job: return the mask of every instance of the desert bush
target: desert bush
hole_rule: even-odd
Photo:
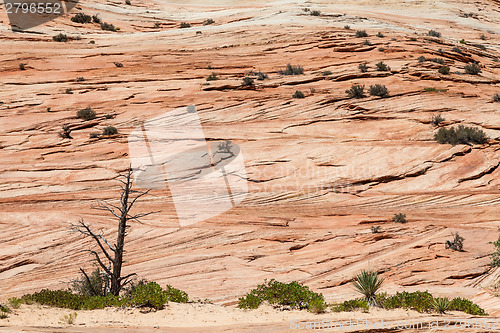
[[[314,10],[310,12],[310,15],[315,16],[319,16],[321,15],[321,11],[317,10]]]
[[[500,102],[500,94],[496,93],[495,93],[492,98],[494,102]]]
[[[369,306],[365,299],[354,299],[352,300],[348,300],[341,303],[334,303],[330,305],[331,311],[334,312],[347,312],[354,311],[360,309],[368,312]]]
[[[439,126],[445,119],[441,114],[436,114],[438,115],[433,115],[431,119],[431,124],[435,126]]]
[[[69,39],[67,35],[65,34],[59,33],[59,34],[52,37],[54,41],[59,42],[67,42]]]
[[[298,90],[296,90],[292,97],[295,98],[300,99],[305,98],[305,96],[303,92]]]
[[[360,71],[364,73],[368,71],[368,66],[364,63],[361,64],[360,63],[358,67]]]
[[[460,48],[459,48],[455,46],[455,47],[452,48],[452,51],[458,53],[460,53],[461,55],[462,51]]]
[[[253,70],[249,72],[248,75],[255,76],[257,80],[262,81],[266,79],[268,79],[268,74],[265,73],[260,71],[253,71]]]
[[[89,138],[91,139],[95,139],[100,137],[100,133],[94,132],[93,132],[89,134]]]
[[[70,324],[68,325],[73,325],[75,322],[77,315],[77,313],[75,312],[68,314],[62,317],[60,321],[61,323]]]
[[[126,0],[125,3],[127,5],[131,5],[131,1],[130,0]]]
[[[117,27],[116,27],[112,24],[104,22],[103,21],[100,25],[102,30],[116,32],[118,30]]]
[[[0,319],[4,319],[8,318],[8,313],[12,312],[11,311],[7,306],[0,304]]]
[[[379,46],[378,51],[382,52],[386,50],[382,47],[380,47]]]
[[[444,89],[432,87],[426,87],[425,86],[424,91],[429,92],[445,92],[449,89]]]
[[[96,118],[96,113],[91,107],[87,107],[83,109],[82,109],[77,112],[77,118],[87,120],[91,120],[95,118]]]
[[[144,285],[140,285],[132,292],[131,299],[131,305],[139,307],[149,307],[160,310],[164,308],[164,305],[168,303],[168,296],[164,290],[155,282],[150,282]]]
[[[381,226],[372,226],[371,229],[372,233],[380,233],[381,229]]]
[[[485,311],[480,307],[476,304],[469,300],[463,298],[457,297],[452,300],[449,305],[449,310],[461,311],[472,315],[480,315],[482,316],[487,315]]]
[[[23,71],[26,70],[25,65],[24,63],[20,63],[19,65],[19,69]]]
[[[363,270],[355,277],[355,281],[352,283],[357,291],[364,295],[364,298],[368,304],[375,302],[375,296],[380,288],[383,282],[384,282],[384,278],[379,278],[377,272],[373,271]]]
[[[254,80],[250,77],[247,76],[243,78],[242,82],[242,86],[254,86]]]
[[[76,80],[77,82],[81,82],[85,81],[85,78],[80,76],[81,77],[77,77]]]
[[[485,49],[486,51],[486,46],[485,46],[482,44],[475,44],[474,46],[484,51]]]
[[[433,58],[431,59],[430,60],[430,61],[440,64],[444,64],[444,59],[440,58]]]
[[[349,30],[351,29],[350,25],[346,25],[345,24],[344,29]]]
[[[450,305],[450,301],[446,298],[434,298],[431,303],[432,307],[437,313],[442,314],[443,314],[449,309]]]
[[[364,90],[364,85],[362,86],[358,84],[353,84],[350,89],[346,90],[347,95],[351,98],[361,98],[365,97]]]
[[[377,84],[370,86],[369,91],[370,95],[374,96],[385,97],[389,95],[389,92],[385,85]]]
[[[71,19],[72,22],[84,24],[89,23],[92,21],[92,17],[83,13],[76,13]]]
[[[480,37],[481,40],[486,40],[487,39],[485,35],[483,33]]]
[[[59,133],[60,137],[64,139],[73,139],[71,135],[71,130],[70,126],[66,125],[65,124],[62,128],[62,132]]]
[[[67,88],[65,91],[66,94],[73,94],[73,92],[71,88]]]
[[[389,66],[382,61],[379,61],[376,65],[378,71],[389,71],[392,69]]]
[[[459,144],[482,144],[486,142],[487,138],[486,134],[480,129],[472,127],[467,127],[463,125],[459,125],[457,128],[453,127],[447,129],[443,127],[435,134],[434,138],[438,143],[445,144],[450,144],[454,145]]]
[[[369,40],[365,40],[363,43],[363,45],[370,46],[372,45],[370,41]]]
[[[376,36],[380,38],[384,38],[385,36],[382,34],[384,33],[378,32]]]
[[[210,25],[215,23],[215,21],[213,19],[209,18],[210,19],[205,19],[207,20],[203,21],[203,25]]]
[[[298,75],[303,74],[304,70],[300,65],[296,65],[287,64],[286,68],[283,70],[279,70],[278,73],[282,75]]]
[[[22,302],[19,298],[15,297],[11,297],[13,298],[9,298],[8,303],[10,308],[15,309],[19,309],[22,303]]]
[[[317,298],[310,301],[307,308],[309,312],[317,314],[324,313],[327,307],[327,306],[326,302],[322,299],[321,298]]]
[[[97,24],[101,24],[102,22],[99,16],[98,15],[97,13],[96,15],[92,15],[92,21]]]
[[[441,33],[437,31],[433,30],[430,30],[428,33],[429,36],[440,38],[441,37]]]
[[[166,294],[169,301],[177,303],[187,303],[189,302],[189,298],[188,294],[184,291],[180,290],[169,285],[166,286],[165,294]]]
[[[114,65],[119,68],[123,67],[123,64],[120,62],[114,62]]]
[[[459,43],[463,44],[467,44],[466,43],[465,39],[461,39],[459,42]]]
[[[418,59],[419,62],[422,63],[426,61],[427,60],[425,56],[420,56]]]
[[[323,71],[321,74],[324,76],[328,76],[334,73],[331,72],[333,71],[326,70],[328,71]]]
[[[206,79],[206,81],[213,81],[218,80],[217,74],[214,71],[213,73],[209,75]]]
[[[410,41],[417,41],[417,38],[414,37],[410,37]]]
[[[447,75],[450,73],[450,68],[447,66],[442,66],[438,71],[440,74]]]
[[[364,38],[368,37],[368,33],[364,30],[357,30],[355,34],[356,37],[359,38]]]
[[[457,232],[452,236],[454,237],[452,241],[446,241],[446,246],[445,244],[446,249],[451,248],[451,249],[456,251],[463,252],[463,244],[464,238],[460,236],[458,232]]]
[[[72,288],[73,292],[80,295],[89,296],[105,296],[107,292],[106,291],[106,286],[109,285],[109,280],[105,274],[97,267],[96,267],[90,275],[85,276],[82,272],[80,277],[74,280],[72,284]]]
[[[476,63],[473,63],[465,65],[464,69],[466,74],[474,75],[478,75],[481,71],[481,70],[480,66]]]
[[[495,251],[490,255],[491,259],[491,261],[490,265],[493,267],[500,267],[500,234],[498,238],[495,242],[489,242],[495,246]],[[500,228],[497,230],[500,231]]]
[[[238,308],[254,309],[258,308],[261,303],[266,301],[271,305],[275,307],[297,309],[321,308],[325,307],[323,294],[313,292],[306,286],[304,286],[297,282],[283,283],[273,279],[260,285],[259,285],[243,297],[239,298]]]
[[[405,214],[400,212],[400,213],[395,214],[392,219],[394,223],[407,223],[406,215]]]
[[[190,28],[191,26],[191,24],[186,22],[183,22],[180,24],[180,28]]]
[[[115,127],[111,126],[106,126],[102,132],[102,135],[105,136],[115,135],[118,134],[118,130]]]

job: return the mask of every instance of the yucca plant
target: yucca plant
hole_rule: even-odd
[[[374,304],[375,300],[375,296],[380,288],[385,279],[378,276],[377,272],[373,271],[366,270],[362,270],[356,277],[353,283],[354,286],[357,291],[364,295],[366,301],[370,304]]]
[[[449,309],[450,305],[450,301],[446,298],[434,298],[432,301],[431,305],[433,309],[437,312],[441,314],[443,314]]]

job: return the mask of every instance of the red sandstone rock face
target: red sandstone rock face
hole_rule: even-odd
[[[325,294],[332,301],[356,295],[348,283],[360,269],[375,269],[387,276],[386,291],[427,290],[447,297],[473,297],[492,314],[499,314],[498,299],[484,291],[499,280],[499,272],[488,267],[499,224],[499,154],[500,104],[492,102],[493,93],[500,93],[499,15],[490,2],[447,1],[427,4],[392,2],[364,5],[319,3],[309,7],[323,11],[319,18],[302,12],[307,5],[242,1],[226,9],[225,3],[180,5],[134,1],[131,6],[98,2],[77,5],[88,14],[100,13],[102,19],[121,28],[120,33],[102,32],[96,24],[78,25],[65,16],[33,30],[42,34],[10,33],[3,18],[2,33],[0,109],[0,294],[5,298],[45,288],[63,287],[91,259],[79,251],[93,244],[68,232],[68,225],[81,217],[111,237],[115,228],[112,218],[90,208],[96,199],[117,199],[117,175],[129,165],[127,135],[141,122],[178,107],[196,103],[207,139],[232,140],[243,149],[250,193],[240,206],[212,219],[180,229],[169,191],[154,190],[151,197],[137,204],[137,211],[162,210],[159,214],[144,219],[142,224],[132,223],[128,239],[125,271],[188,291],[191,297],[230,303],[265,279],[298,280]],[[446,118],[444,126],[460,124],[482,128],[490,138],[486,145],[441,145],[434,142],[431,116],[440,113]],[[356,84],[385,84],[390,91],[389,98],[348,99],[345,90]],[[251,70],[267,72],[270,77],[249,90],[241,87],[242,78]],[[465,252],[455,252],[443,246],[456,230],[465,238]],[[89,139],[89,134],[110,125],[119,129],[117,137]],[[306,71],[300,76],[281,76],[277,72],[289,63],[302,65]],[[417,57],[442,58],[451,69],[451,75],[438,74],[439,63],[418,61]],[[99,116],[90,122],[74,118],[77,110],[91,106]],[[480,62],[483,72],[477,76],[463,74],[465,64],[469,61]],[[82,38],[65,43],[52,42],[51,37],[61,31]],[[390,218],[399,211],[407,214],[408,224],[394,224]],[[60,139],[61,126],[70,125],[73,140]],[[374,65],[382,60],[392,68],[390,72],[377,72]],[[355,29],[368,31],[369,38],[353,38]],[[442,39],[425,36],[431,28],[443,33]],[[304,91],[306,99],[292,99],[295,90]],[[206,77],[214,71],[221,79],[207,83]],[[359,72],[359,63],[368,63],[368,73]],[[382,233],[371,234],[370,226],[381,226]],[[206,18],[214,18],[215,25],[202,26]],[[191,22],[192,28],[178,29],[180,23]],[[429,86],[447,91],[425,92]],[[26,64],[25,72],[18,69],[21,62]],[[472,11],[476,17],[462,17]],[[386,37],[374,37],[380,30]],[[373,46],[362,45],[368,39]]]

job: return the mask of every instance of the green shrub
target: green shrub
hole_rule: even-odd
[[[297,282],[283,283],[273,279],[260,285],[239,299],[238,308],[255,309],[263,302],[266,301],[271,305],[275,307],[285,307],[293,309],[316,309],[325,307],[323,294],[313,292],[306,286],[304,286]]]
[[[356,37],[359,38],[364,38],[368,37],[368,33],[364,30],[357,30],[355,34]]]
[[[22,302],[34,302],[38,303],[42,305],[47,305],[53,307],[66,308],[74,310],[79,310],[83,308],[85,301],[85,297],[81,295],[74,294],[67,290],[52,290],[44,289],[39,292],[32,294],[28,294],[21,297]]]
[[[431,119],[431,124],[437,127],[438,126],[444,121],[445,121],[445,118],[440,114],[436,114],[438,115],[433,115]]]
[[[407,309],[411,309],[415,310],[419,312],[423,312],[427,311],[431,308],[431,304],[433,299],[432,295],[426,291],[424,292],[419,291],[413,292],[399,292],[392,296],[386,297],[382,297],[378,300],[381,307],[388,309],[402,308]]]
[[[109,281],[107,277],[99,268],[95,268],[93,272],[87,275],[88,280],[82,272],[80,277],[73,281],[72,285],[72,289],[74,293],[81,295],[88,296],[105,296],[106,292],[105,287]]]
[[[407,223],[406,215],[400,212],[400,213],[395,214],[392,219],[394,223]]]
[[[376,64],[376,66],[378,71],[389,71],[392,69],[389,66],[382,61],[381,61]]]
[[[447,249],[450,248],[453,250],[461,252],[463,252],[463,244],[464,238],[459,235],[457,231],[454,235],[453,233],[454,239],[451,241],[446,241],[446,246],[445,246]]]
[[[69,39],[67,35],[65,34],[60,33],[57,35],[52,37],[54,41],[59,42],[67,42]]]
[[[310,15],[315,16],[319,16],[321,15],[321,11],[317,10],[314,10],[310,12]]]
[[[295,65],[288,64],[284,70],[279,70],[278,73],[282,75],[299,75],[304,73],[304,68],[299,65],[295,66]]]
[[[215,22],[214,20],[210,18],[211,19],[206,19],[203,23],[203,25],[210,25],[215,23]]]
[[[102,30],[116,32],[118,30],[117,27],[116,27],[112,24],[104,22],[103,21],[100,25]]]
[[[500,102],[500,94],[496,93],[492,96],[494,97],[492,98],[494,102]]]
[[[425,56],[420,56],[418,59],[419,62],[422,63],[426,61],[427,60]]]
[[[457,297],[452,300],[449,305],[449,310],[461,311],[472,315],[480,315],[482,316],[487,315],[483,309],[476,304],[469,300],[463,298]]]
[[[300,99],[305,98],[305,97],[304,93],[298,90],[296,91],[295,92],[292,97],[295,98]]]
[[[368,66],[364,63],[361,64],[360,63],[358,67],[361,72],[364,73],[368,71]]]
[[[330,305],[331,310],[334,312],[348,312],[356,310],[361,309],[365,311],[368,311],[369,307],[368,302],[367,304],[366,300],[360,299],[354,299],[352,300],[348,300],[341,303],[334,303]]]
[[[444,64],[444,59],[440,58],[433,58],[431,59],[430,60],[430,61],[440,64]]]
[[[70,324],[68,325],[73,325],[75,322],[77,315],[77,313],[75,312],[68,314],[62,317],[61,319],[61,323]]]
[[[9,301],[9,306],[14,309],[18,309],[22,303],[21,299],[20,299],[16,297],[11,297],[13,298],[9,298],[8,303]]]
[[[308,311],[315,314],[324,313],[327,307],[327,305],[324,300],[320,298],[316,298],[316,299],[311,300],[308,305]]]
[[[96,118],[96,113],[91,107],[87,107],[84,109],[82,109],[77,112],[77,118],[87,120],[91,120],[95,118]]]
[[[71,19],[72,22],[84,24],[89,23],[92,21],[92,17],[83,13],[76,13]]]
[[[464,69],[466,74],[474,75],[478,75],[481,71],[481,69],[479,65],[475,63],[473,63],[465,65]]]
[[[213,73],[209,75],[206,79],[206,81],[213,81],[218,80],[217,74],[214,71]]]
[[[168,296],[166,292],[155,282],[150,282],[144,285],[140,285],[132,292],[131,299],[131,305],[141,307],[149,307],[161,310],[165,307],[163,306],[168,303]]]
[[[450,68],[447,66],[443,66],[437,71],[441,74],[448,75],[450,72]]]
[[[102,133],[103,136],[107,136],[114,135],[118,134],[118,130],[115,127],[111,126],[106,126],[108,127],[105,127]]]
[[[248,77],[244,77],[242,81],[242,85],[245,86],[254,86],[254,80],[250,77],[246,76]]]
[[[189,298],[187,293],[183,291],[173,287],[167,284],[166,288],[165,293],[167,296],[168,300],[177,303],[187,303],[189,302]]]
[[[459,144],[482,144],[486,142],[487,138],[485,132],[480,129],[472,127],[467,127],[460,124],[457,128],[453,127],[447,129],[443,127],[435,134],[434,138],[438,143],[443,144],[450,144],[454,145]]]
[[[441,37],[441,33],[437,31],[433,30],[430,30],[428,33],[429,36],[440,38]]]
[[[370,41],[369,40],[365,40],[363,43],[363,45],[370,46],[372,45]]]
[[[350,89],[346,90],[346,92],[350,98],[361,98],[365,97],[364,90],[365,85],[353,84]]]
[[[10,313],[11,311],[7,306],[0,304],[0,312],[6,313]]]
[[[374,96],[385,97],[389,95],[389,92],[385,85],[377,84],[370,86],[369,91],[370,95]]]
[[[489,242],[495,246],[495,252],[494,252],[490,255],[491,259],[492,260],[490,265],[493,267],[500,267],[500,234],[498,238],[495,242]],[[500,231],[500,228],[497,230]]]
[[[375,300],[375,296],[380,288],[383,282],[384,282],[384,278],[379,278],[377,272],[373,271],[363,270],[358,275],[357,274],[353,283],[354,286],[357,291],[364,295],[365,299],[368,303],[373,303]]]
[[[183,22],[180,24],[180,28],[190,28],[191,26],[191,24],[186,22]]]
[[[92,17],[93,22],[97,24],[101,24],[102,22],[98,15],[98,14],[94,15]]]
[[[449,309],[450,305],[450,301],[446,298],[434,298],[431,303],[433,309],[440,314],[443,314]]]

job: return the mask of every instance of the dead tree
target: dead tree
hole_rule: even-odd
[[[116,243],[112,245],[104,236],[102,230],[98,233],[94,232],[89,224],[85,223],[82,218],[77,224],[72,224],[72,230],[86,236],[91,238],[97,246],[99,250],[83,250],[93,256],[98,265],[105,273],[110,284],[105,293],[109,293],[118,296],[123,287],[128,284],[136,273],[132,273],[122,277],[122,270],[125,239],[129,227],[128,222],[134,220],[139,222],[139,218],[158,212],[150,212],[131,215],[130,212],[136,201],[141,197],[149,193],[150,190],[144,191],[137,191],[132,189],[132,169],[129,167],[122,179],[117,179],[122,183],[121,188],[120,202],[118,206],[104,201],[99,201],[93,208],[110,212],[118,221],[118,226]],[[80,269],[88,282],[90,284],[88,276],[83,269]],[[108,266],[103,262],[107,260]]]

